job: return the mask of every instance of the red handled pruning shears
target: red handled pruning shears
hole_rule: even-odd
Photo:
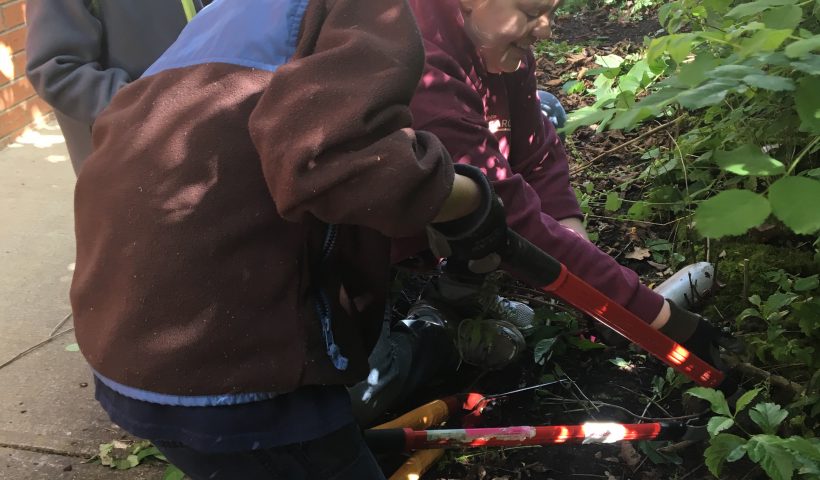
[[[675,370],[683,374],[701,386],[716,388],[724,381],[724,373],[696,356],[684,347],[650,326],[635,315],[572,273],[560,262],[512,230],[508,230],[509,240],[507,250],[501,253],[502,260],[532,285],[559,298],[608,326],[629,340],[642,348]]]

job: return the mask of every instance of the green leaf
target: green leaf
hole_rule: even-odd
[[[721,432],[730,428],[734,425],[734,419],[729,417],[720,416],[717,416],[710,418],[710,419],[707,425],[707,432],[713,437]]]
[[[624,61],[624,58],[614,54],[610,54],[605,56],[596,56],[595,63],[606,68],[610,69],[619,68]]]
[[[761,388],[756,388],[745,393],[737,400],[735,408],[735,415],[743,411],[749,404],[763,389]]]
[[[817,299],[815,301],[797,304],[794,308],[794,314],[797,319],[798,325],[803,334],[809,337],[820,334],[820,306]]]
[[[785,307],[790,304],[796,299],[795,295],[778,292],[773,294],[768,297],[765,303],[764,307],[764,311],[768,314],[776,313]]]
[[[747,448],[747,444],[738,446],[727,455],[726,460],[728,462],[734,462],[740,460],[746,454]]]
[[[790,79],[785,77],[773,75],[748,75],[742,79],[743,82],[753,87],[773,91],[793,91],[795,88],[794,82]]]
[[[792,58],[799,58],[807,54],[816,49],[820,49],[820,35],[814,35],[812,37],[795,41],[786,46],[784,50],[786,55]]]
[[[80,351],[79,345],[77,343],[74,343],[67,345],[65,348],[66,351],[72,352],[76,352]]]
[[[633,367],[633,365],[628,361],[620,357],[615,357],[617,358],[609,359],[609,362],[621,369],[628,369]]]
[[[684,33],[680,34],[673,34],[651,40],[646,55],[647,60],[651,63],[660,58],[666,53],[678,64],[682,63],[691,52],[694,42],[699,35],[690,33]]]
[[[794,61],[790,63],[791,67],[798,71],[811,75],[820,75],[820,55],[811,54],[798,61]]]
[[[770,435],[756,435],[751,438],[748,443],[747,452],[750,459],[759,464],[772,480],[791,480],[794,470],[794,460],[793,455],[782,446],[783,440],[777,437]]]
[[[586,87],[584,82],[576,80],[570,80],[563,85],[562,89],[568,94],[579,94],[585,91]]]
[[[766,402],[758,404],[749,411],[749,417],[767,434],[774,434],[780,424],[787,417],[788,412],[778,405]]]
[[[655,115],[657,109],[644,107],[640,104],[628,110],[618,112],[618,113],[613,120],[609,128],[617,130],[618,129],[630,129],[645,119]]]
[[[820,229],[820,208],[816,208],[820,203],[820,181],[804,177],[787,176],[780,179],[770,186],[769,199],[774,214],[790,228],[798,234],[811,234]]]
[[[690,395],[704,400],[710,403],[712,411],[720,415],[731,417],[731,413],[723,392],[709,388],[701,387],[695,387],[688,390],[686,393]]]
[[[584,338],[576,337],[573,336],[566,339],[570,345],[583,351],[596,350],[600,349],[604,349],[607,347],[600,343],[590,341]]]
[[[536,364],[543,365],[548,358],[548,355],[555,343],[558,338],[549,338],[541,340],[537,343],[534,349],[534,360]]]
[[[803,16],[803,11],[801,7],[794,5],[786,5],[773,8],[765,12],[761,17],[762,22],[770,29],[794,29],[801,23]]]
[[[696,226],[699,232],[707,237],[718,238],[729,235],[741,235],[749,229],[762,224],[772,211],[767,199],[749,190],[728,190],[719,193],[713,197],[702,202],[698,207],[695,213]]]
[[[728,94],[740,85],[737,81],[722,79],[718,79],[706,83],[694,89],[688,90],[678,95],[677,100],[684,108],[691,109],[697,109],[721,103]]]
[[[772,7],[786,5],[793,5],[798,2],[795,0],[763,0],[759,1],[744,3],[736,6],[726,13],[726,16],[733,18],[739,18],[756,14],[766,10]]]
[[[613,191],[608,192],[606,199],[605,208],[608,212],[614,212],[620,209],[623,202],[619,195]]]
[[[704,451],[705,459],[705,463],[710,471],[715,477],[719,478],[723,464],[729,454],[745,444],[746,440],[733,434],[721,433],[710,440],[710,446]]]
[[[137,456],[138,460],[141,461],[148,457],[163,457],[162,453],[154,446],[149,447],[140,449],[134,452]]]
[[[762,298],[758,295],[756,294],[749,297],[749,302],[758,307],[761,307],[762,303]]]
[[[637,201],[628,209],[627,213],[627,217],[633,220],[645,220],[650,218],[653,211],[651,206],[648,202],[642,201]]]
[[[683,463],[683,459],[678,455],[674,453],[663,453],[657,451],[660,446],[664,445],[665,442],[660,442],[640,441],[638,444],[639,450],[643,452],[655,465],[666,464],[672,464],[679,465]]]
[[[807,277],[803,277],[796,279],[793,286],[793,290],[796,292],[804,292],[813,290],[820,286],[820,279],[817,274]]]
[[[708,73],[713,71],[723,60],[708,54],[699,54],[694,61],[682,65],[678,74],[677,79],[680,85],[688,87],[695,87],[699,85],[709,77]]]
[[[783,447],[804,457],[813,461],[820,462],[820,443],[813,443],[805,438],[797,436],[792,436],[782,442]]]
[[[779,161],[763,153],[759,147],[750,144],[746,144],[732,151],[714,151],[714,157],[716,162],[722,169],[738,175],[746,175],[765,176],[781,174],[785,172],[785,166]]]
[[[185,476],[183,472],[173,465],[169,465],[166,469],[163,474],[162,480],[183,480]]]
[[[742,42],[738,54],[744,57],[753,54],[757,54],[763,52],[772,52],[778,49],[783,43],[792,33],[792,29],[781,29],[777,30],[771,29],[764,29],[757,32],[749,38]]]
[[[746,65],[726,64],[728,65],[721,65],[710,72],[706,75],[711,78],[738,79],[751,75],[765,75],[765,72],[759,68]]]
[[[802,122],[801,127],[801,131],[820,134],[820,95],[816,95],[820,88],[820,77],[806,77],[800,80],[797,91],[794,93],[796,109]]]
[[[596,124],[602,124],[607,122],[614,116],[615,112],[611,110],[603,110],[586,107],[588,108],[581,109],[571,112],[568,116],[568,121],[564,127],[558,131],[566,134],[570,134],[580,127]]]

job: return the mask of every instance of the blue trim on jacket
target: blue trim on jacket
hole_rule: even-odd
[[[107,387],[123,396],[133,399],[161,405],[188,407],[208,407],[238,405],[273,399],[278,393],[241,393],[205,396],[182,396],[157,393],[123,385],[102,375],[93,370],[94,375]]]
[[[288,62],[295,52],[302,22],[309,0],[216,0],[197,14],[184,29],[174,44],[144,73],[143,77],[151,76],[166,70],[210,63],[224,63],[273,72],[280,66]]]

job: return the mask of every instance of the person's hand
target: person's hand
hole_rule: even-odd
[[[501,261],[500,253],[507,246],[507,230],[506,217],[501,200],[496,196],[488,179],[478,168],[464,164],[456,164],[454,167],[457,174],[471,179],[478,188],[479,204],[471,213],[456,219],[432,224],[427,228],[429,244],[433,253],[440,257],[449,257],[466,261],[469,269],[476,273],[486,273],[497,269]]]

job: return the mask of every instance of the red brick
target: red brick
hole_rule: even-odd
[[[26,78],[21,79],[0,87],[0,111],[6,110],[19,103],[35,95],[34,89]]]
[[[12,52],[15,53],[22,51],[25,47],[27,27],[21,26],[0,34],[0,50],[2,50],[3,46],[10,47]]]
[[[27,127],[24,127],[14,131],[8,135],[4,137],[0,137],[0,150],[1,150],[10,144],[14,142],[15,139],[24,133]]]
[[[20,1],[8,4],[2,8],[3,25],[2,29],[8,29],[25,23],[25,19],[26,5],[24,1]]]
[[[43,100],[38,97],[34,97],[10,109],[0,113],[0,138],[5,137],[22,128],[34,122],[37,119],[43,117],[52,110]]]

